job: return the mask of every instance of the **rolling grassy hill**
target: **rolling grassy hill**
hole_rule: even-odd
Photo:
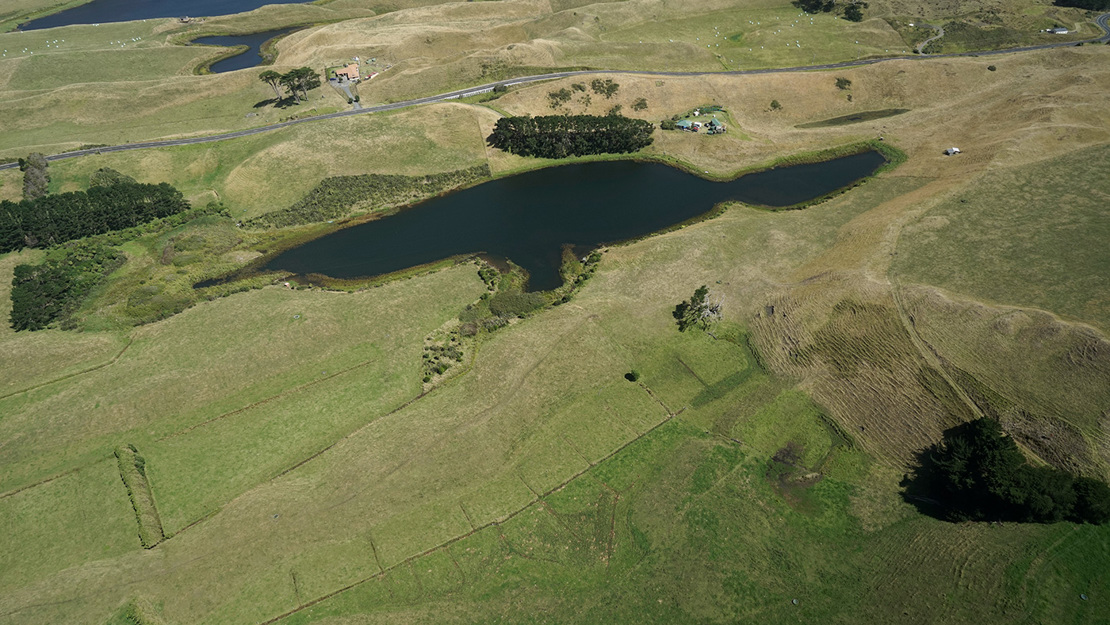
[[[719,137],[660,131],[646,156],[724,177],[788,156],[882,136],[909,155],[902,166],[806,211],[767,212],[733,204],[718,217],[605,251],[597,272],[571,300],[468,342],[459,375],[429,386],[422,382],[424,343],[488,291],[473,264],[463,264],[345,293],[269,286],[205,301],[164,320],[131,328],[112,315],[142,286],[169,285],[190,270],[161,262],[156,244],[139,239],[124,246],[131,259],[81,311],[79,330],[0,334],[0,623],[559,623],[792,622],[1098,623],[1107,611],[1110,526],[945,523],[923,513],[899,486],[918,453],[951,425],[981,415],[999,419],[1032,460],[1110,478],[1110,361],[1101,223],[1110,122],[1105,45],[991,58],[910,61],[831,72],[743,77],[664,78],[613,74],[621,89],[612,100],[574,98],[562,110],[599,114],[614,104],[653,121],[709,103],[725,105],[734,128]],[[53,190],[82,189],[95,169],[108,166],[144,181],[170,181],[198,203],[219,199],[236,218],[286,207],[326,176],[367,172],[417,174],[488,164],[496,176],[551,163],[491,152],[483,142],[499,114],[550,114],[549,91],[574,85],[574,79],[514,90],[494,102],[441,104],[385,115],[324,122],[212,145],[102,155],[52,164]],[[472,79],[492,57],[526,65],[543,48],[554,65],[610,57],[634,64],[721,62],[660,40],[699,38],[703,25],[658,3],[489,2],[386,11],[352,0],[282,8],[208,21],[208,26],[342,16],[358,18],[304,31],[280,45],[294,65],[351,53],[364,29],[408,60],[381,90],[401,94]],[[252,77],[158,76],[151,66],[150,93],[226,86],[226,111],[158,121],[150,133],[221,129],[268,89]],[[99,119],[89,107],[106,96],[99,86],[43,87],[8,93],[30,111],[62,89],[89,92],[73,104],[82,133],[106,139],[159,116],[139,106],[128,119]],[[166,539],[147,550],[113,451],[134,444]],[[709,332],[677,332],[670,311],[702,283],[724,301],[724,319]],[[757,16],[786,17],[784,2],[735,7],[723,2],[705,7],[736,45],[755,40]],[[49,113],[0,131],[6,153],[82,141],[55,131]],[[182,228],[186,235],[243,239],[243,262],[278,234],[198,221]],[[909,113],[850,125],[800,130],[799,124],[889,107]],[[41,255],[27,251],[0,257],[0,310],[7,310],[13,267]],[[876,2],[866,33],[894,37],[884,15],[906,15],[907,3]],[[20,172],[0,172],[0,197],[18,197]],[[0,62],[6,86],[32,78]],[[813,25],[830,38],[847,24]],[[828,59],[845,52],[825,41]],[[654,51],[632,55],[643,39]]]

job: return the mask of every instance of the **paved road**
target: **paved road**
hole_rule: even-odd
[[[1104,36],[1080,42],[1063,42],[990,51],[919,56],[901,56],[849,61],[839,63],[793,67],[715,72],[668,72],[609,70],[590,70],[559,72],[522,77],[402,102],[373,106],[298,119],[250,129],[214,135],[179,139],[149,141],[73,151],[47,156],[47,161],[53,161],[95,154],[151,148],[198,144],[220,141],[259,134],[298,124],[328,119],[334,119],[354,115],[387,111],[471,96],[492,91],[495,86],[502,84],[510,86],[575,76],[603,74],[621,74],[684,77],[708,75],[748,75],[816,71],[869,65],[894,60],[943,58],[965,56],[987,56],[1071,46],[1081,43],[1110,42],[1110,12],[1097,17],[1096,22],[1104,31]],[[17,163],[0,164],[0,171],[17,167]]]
[[[350,89],[350,83],[346,80],[337,80],[333,79],[329,81],[332,85],[337,87],[345,92],[354,110],[360,110],[363,108],[358,101],[354,99],[354,95]]]

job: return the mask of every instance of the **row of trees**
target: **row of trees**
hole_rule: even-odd
[[[1075,476],[1051,467],[1029,465],[1014,440],[1005,435],[997,420],[981,418],[946,430],[942,442],[924,453],[916,483],[909,484],[908,493],[937,500],[946,507],[946,516],[951,520],[1038,522],[1050,523],[1065,520],[1098,524],[1110,522],[1110,486],[1096,479]]]
[[[618,115],[600,116],[579,115],[574,116],[506,117],[499,119],[486,142],[492,147],[520,155],[547,158],[559,158],[607,153],[627,153],[639,150],[651,144],[654,127],[649,121],[626,118]]]
[[[127,182],[124,177],[112,184],[91,187],[88,191],[79,191],[48,195],[16,203],[9,201],[0,201],[0,254],[26,247],[43,247],[107,232],[128,228],[186,210],[190,207],[177,189],[165,183],[154,185]]]
[[[273,70],[266,70],[259,75],[259,79],[271,86],[274,91],[276,99],[280,101],[282,97],[281,88],[285,87],[298,105],[301,100],[301,93],[306,100],[308,96],[307,91],[319,87],[321,83],[320,74],[308,67],[300,67],[283,74],[277,72]]]

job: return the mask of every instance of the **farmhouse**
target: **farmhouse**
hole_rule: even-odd
[[[357,81],[360,79],[359,70],[359,64],[357,63],[352,63],[340,69],[337,69],[335,73],[337,77],[342,77],[352,81]]]
[[[675,127],[678,129],[687,131],[694,130],[694,124],[690,120],[684,119],[675,123]]]

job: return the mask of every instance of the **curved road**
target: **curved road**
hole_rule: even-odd
[[[928,45],[934,41],[944,37],[945,33],[943,27],[922,23],[921,26],[937,31],[938,34],[935,35],[918,44],[917,49],[918,54],[925,55],[924,50]]]
[[[893,60],[916,59],[926,58],[930,59],[965,56],[985,56],[1072,46],[1082,43],[1110,42],[1110,12],[1099,16],[1094,22],[1105,31],[1102,37],[1076,42],[1064,42],[980,52],[957,53],[921,56],[899,56],[849,61],[839,63],[793,67],[715,72],[666,72],[615,70],[587,70],[560,72],[516,78],[417,99],[303,118],[255,128],[214,135],[179,139],[149,141],[73,151],[46,156],[47,162],[95,154],[151,148],[176,146],[214,142],[258,134],[302,123],[393,110],[465,97],[491,91],[496,85],[510,86],[574,76],[601,74],[623,74],[683,77],[709,75],[749,75],[812,71],[862,66]],[[0,164],[0,171],[17,167],[18,163]]]

